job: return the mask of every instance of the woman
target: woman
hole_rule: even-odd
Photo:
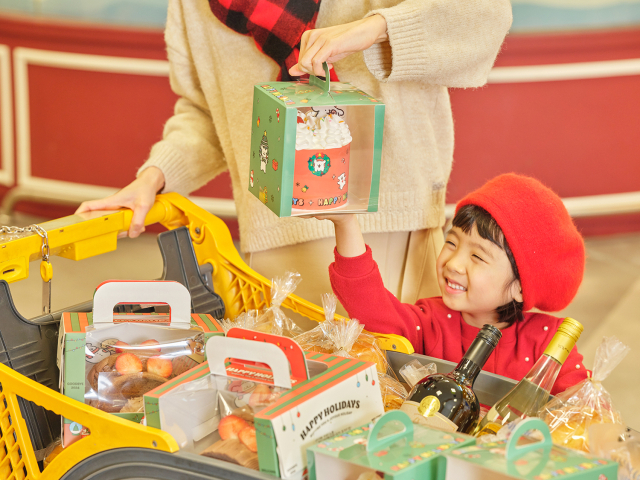
[[[386,286],[404,303],[439,294],[434,263],[443,243],[445,193],[453,158],[453,123],[447,87],[478,87],[484,84],[512,20],[509,0],[350,0],[262,0],[251,2],[244,0],[170,0],[165,35],[169,60],[171,86],[179,97],[174,114],[166,123],[162,140],[156,144],[133,182],[110,198],[82,203],[78,212],[126,207],[135,210],[129,234],[132,238],[144,231],[143,222],[157,192],[175,191],[187,195],[228,168],[239,221],[241,246],[251,267],[270,279],[288,270],[298,270],[304,280],[295,293],[317,304],[320,294],[331,290],[325,266],[332,260],[334,231],[332,222],[277,217],[247,191],[253,85],[304,73],[322,74],[322,61],[328,61],[341,81],[349,82],[384,102],[386,107],[378,213],[358,216],[366,241],[372,246]],[[297,63],[295,46],[301,39]]]

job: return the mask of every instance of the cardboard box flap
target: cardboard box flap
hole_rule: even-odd
[[[189,328],[191,323],[191,297],[186,287],[176,281],[108,281],[99,285],[96,289],[93,301],[93,321],[95,328],[106,324],[112,326],[114,314],[113,310],[116,305],[124,303],[131,304],[168,304],[171,310],[169,321],[171,326]]]
[[[264,370],[260,375],[260,379],[267,382],[272,378],[272,383],[277,386],[290,389],[292,385],[291,378],[289,374],[289,363],[285,354],[277,345],[239,338],[223,337],[213,337],[207,342],[206,351],[211,373],[215,375],[226,377],[244,378],[244,373],[250,373],[253,369],[245,364],[240,364],[234,360],[238,359],[266,364],[271,370],[271,374]],[[227,365],[227,359],[232,359],[231,363]]]

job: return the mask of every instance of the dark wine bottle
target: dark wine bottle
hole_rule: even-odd
[[[501,331],[493,326],[487,324],[482,328],[457,366],[453,371],[447,374],[436,374],[425,377],[414,386],[400,409],[409,415],[414,423],[422,424],[445,430],[457,431],[468,433],[474,429],[478,421],[480,410],[479,402],[472,388],[476,378],[501,337]]]

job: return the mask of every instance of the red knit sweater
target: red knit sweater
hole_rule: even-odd
[[[418,353],[458,363],[480,329],[469,325],[464,321],[460,312],[449,309],[443,302],[441,297],[421,299],[414,305],[401,303],[384,286],[377,266],[368,245],[366,253],[357,257],[343,257],[335,251],[335,262],[331,264],[329,271],[333,290],[351,318],[357,318],[369,331],[402,335],[410,341]],[[514,379],[518,381],[524,377],[541,355],[563,319],[540,313],[525,313],[524,320],[502,330],[502,338],[484,366],[483,370]],[[574,347],[564,364],[551,393],[556,394],[588,377],[587,372],[582,363],[583,357]]]

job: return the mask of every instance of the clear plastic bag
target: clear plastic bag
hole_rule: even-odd
[[[375,337],[369,333],[363,332],[364,327],[358,320],[354,319],[339,321],[334,319],[337,302],[335,295],[328,293],[322,295],[322,302],[325,313],[325,321],[313,329],[293,338],[303,349],[307,350],[353,358],[363,361],[375,363],[379,378],[379,382],[385,410],[399,409],[407,395],[407,391],[398,380],[387,360],[384,352],[379,346]]]
[[[119,326],[120,338],[111,338],[103,339],[104,333],[101,329],[87,329],[85,373],[86,377],[85,403],[110,413],[139,413],[144,411],[143,395],[204,361],[204,335],[198,326],[187,329],[155,325],[124,324]]]
[[[281,308],[282,304],[287,297],[294,292],[301,279],[300,273],[295,272],[287,272],[281,277],[272,279],[271,296],[271,306],[262,312],[258,318],[255,325],[254,330],[272,334],[292,338],[304,332],[288,317],[287,317]]]
[[[220,421],[217,427],[220,439],[200,453],[202,455],[238,464],[258,471],[258,463],[256,433],[254,422],[255,414],[266,408],[277,401],[281,394],[288,389],[258,382],[238,379],[229,377],[215,377],[218,399],[218,405]]]
[[[404,378],[408,385],[412,388],[414,385],[427,376],[437,373],[437,368],[434,362],[424,365],[415,359],[402,366],[399,370],[400,375]]]
[[[259,315],[257,310],[250,310],[246,312],[243,312],[237,317],[233,320],[225,319],[221,321],[221,325],[225,333],[225,334],[232,328],[241,328],[249,330],[255,330],[255,326]]]
[[[282,276],[272,280],[271,297],[271,306],[260,312],[256,310],[251,310],[242,313],[233,320],[227,319],[223,320],[221,324],[225,332],[235,327],[292,338],[302,334],[303,330],[285,314],[281,307],[284,301],[295,289],[301,280],[300,274],[293,272],[287,272]]]
[[[610,395],[604,388],[601,383],[622,360],[630,349],[614,336],[604,337],[596,352],[592,378],[588,378],[563,392],[559,394],[542,408],[539,415],[549,426],[554,443],[590,453],[589,435],[588,433],[590,425],[606,423],[623,425],[619,413],[613,406]]]
[[[592,454],[615,461],[619,464],[618,473],[618,480],[640,480],[640,437],[637,432],[618,424],[606,423],[608,424],[594,424],[589,427],[590,449]]]

